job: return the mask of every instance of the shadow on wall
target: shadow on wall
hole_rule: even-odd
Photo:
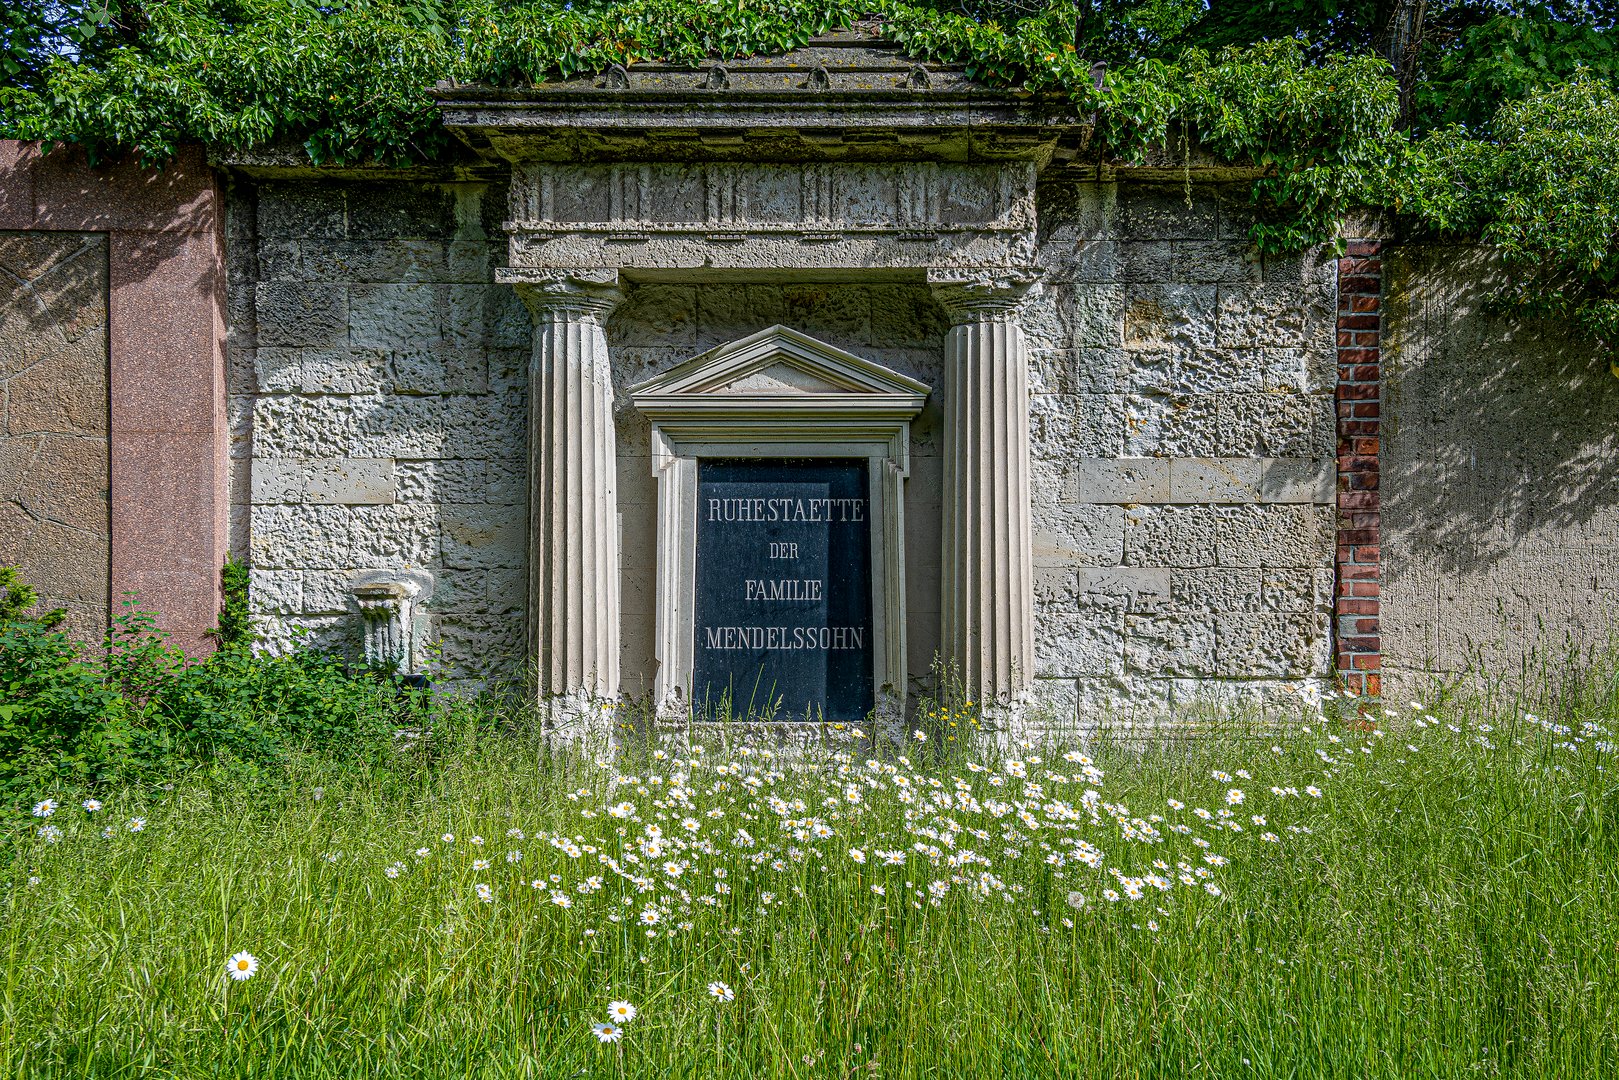
[[[1382,622],[1385,663],[1397,671],[1461,672],[1481,662],[1504,675],[1534,649],[1596,644],[1608,635],[1619,578],[1619,385],[1591,343],[1566,327],[1491,312],[1488,301],[1511,273],[1487,248],[1420,244],[1394,249],[1386,261],[1382,470],[1384,580]]]
[[[0,471],[14,473],[18,453],[31,457],[33,473],[55,474],[55,481],[26,497],[9,491],[5,539],[26,533],[37,541],[19,559],[52,602],[69,601],[76,635],[96,637],[111,599],[133,590],[188,649],[205,650],[218,604],[217,574],[223,552],[221,488],[224,454],[219,358],[221,277],[216,192],[212,172],[199,148],[187,148],[165,169],[142,168],[133,158],[93,167],[77,147],[44,154],[38,144],[0,140],[0,231],[6,238],[0,282],[9,287],[0,305],[0,372],[9,406],[0,439],[12,442]]]

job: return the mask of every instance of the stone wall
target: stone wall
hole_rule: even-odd
[[[232,428],[232,546],[252,558],[252,602],[272,646],[283,646],[301,632],[318,642],[356,649],[361,626],[349,585],[358,572],[394,568],[429,569],[437,580],[428,608],[440,674],[453,681],[520,671],[526,586],[526,372],[530,319],[511,289],[491,285],[493,268],[504,255],[504,190],[477,183],[241,182],[233,185],[227,198],[228,356]]]
[[[1383,587],[1381,620],[1386,694],[1414,691],[1434,676],[1448,681],[1465,672],[1515,682],[1527,664],[1533,684],[1544,661],[1555,671],[1569,651],[1609,644],[1619,590],[1619,427],[1619,384],[1585,338],[1566,327],[1522,322],[1489,313],[1485,302],[1507,272],[1478,248],[1413,243],[1385,253],[1384,417],[1381,466]]]
[[[1061,723],[1100,703],[1156,708],[1216,690],[1267,703],[1327,674],[1332,583],[1334,291],[1331,259],[1260,259],[1247,244],[1242,190],[1075,180],[1043,183],[1038,198],[1045,283],[1022,317],[1031,348],[1040,697]],[[427,567],[439,580],[429,607],[448,678],[514,673],[521,661],[526,551],[525,440],[529,318],[509,287],[488,284],[505,257],[502,183],[238,181],[232,192],[229,242],[234,544],[253,553],[254,603],[276,642],[300,629],[351,643],[358,626],[346,585],[357,571],[395,565]],[[627,387],[697,353],[779,322],[939,387],[946,319],[921,281],[849,282],[801,276],[789,281],[635,281],[607,326],[618,399],[619,507],[622,522],[623,688],[632,695],[649,689],[653,665],[655,491],[645,422],[626,402]],[[908,638],[912,676],[927,671],[939,643],[939,405],[936,395],[915,425],[906,509]]]
[[[1043,183],[1039,208],[1045,290],[1024,320],[1034,352],[1031,371],[1039,687],[1057,714],[1087,721],[1100,710],[1150,713],[1210,696],[1296,710],[1296,692],[1328,675],[1332,602],[1336,270],[1332,260],[1315,254],[1262,259],[1247,241],[1246,190],[1212,185]]]
[[[0,232],[0,565],[15,565],[39,593],[42,609],[66,608],[68,629],[76,638],[99,640],[107,625],[110,598],[109,545],[108,276],[106,235],[94,232]]]

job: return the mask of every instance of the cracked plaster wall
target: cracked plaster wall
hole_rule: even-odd
[[[1327,674],[1332,564],[1334,298],[1331,260],[1308,255],[1262,260],[1246,241],[1245,192],[1214,187],[1056,181],[1039,188],[1040,260],[1046,283],[1022,316],[1030,347],[1039,696],[1059,725],[1106,708],[1154,711],[1214,694],[1292,710],[1292,691]],[[429,608],[441,675],[455,681],[513,674],[521,663],[526,550],[526,376],[529,318],[510,289],[488,283],[506,256],[504,187],[473,183],[239,181],[228,197],[233,546],[253,557],[253,603],[273,643],[298,630],[357,649],[358,623],[346,585],[355,572],[394,564],[426,567],[439,579]],[[623,687],[632,694],[651,686],[655,499],[644,420],[623,400],[628,386],[700,351],[781,322],[939,387],[946,320],[922,284],[806,281],[752,285],[647,283],[632,287],[609,323],[618,407],[619,498],[623,532]],[[926,672],[938,643],[939,411],[934,399],[913,427],[912,472],[907,491],[907,596],[911,672]]]

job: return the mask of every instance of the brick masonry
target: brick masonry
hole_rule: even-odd
[[[1335,567],[1335,661],[1341,683],[1348,690],[1371,698],[1381,695],[1382,648],[1380,629],[1382,574],[1380,551],[1381,529],[1380,456],[1381,451],[1383,242],[1358,238],[1347,242],[1344,256],[1337,261],[1338,308],[1337,327],[1337,529]]]

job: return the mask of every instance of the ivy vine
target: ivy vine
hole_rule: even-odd
[[[1090,149],[1100,158],[1129,162],[1182,137],[1222,160],[1257,167],[1255,243],[1263,250],[1291,250],[1333,240],[1345,211],[1358,204],[1397,209],[1425,228],[1487,238],[1536,276],[1517,298],[1538,310],[1578,318],[1604,341],[1619,346],[1619,180],[1618,104],[1612,84],[1582,73],[1505,104],[1488,127],[1454,125],[1415,137],[1402,127],[1398,88],[1387,62],[1368,54],[1318,49],[1295,37],[1166,55],[1115,56],[1098,85],[1079,28],[1095,6],[1064,0],[1003,23],[939,9],[919,0],[140,0],[140,20],[89,56],[71,46],[36,51],[37,69],[0,89],[0,136],[81,144],[94,156],[133,150],[152,163],[167,159],[186,141],[228,149],[299,139],[313,163],[418,163],[442,159],[452,148],[430,94],[440,80],[523,85],[649,62],[684,64],[788,51],[827,31],[857,25],[923,59],[964,65],[971,77],[991,87],[1056,97],[1096,122]],[[1171,28],[1194,7],[1165,3]]]

